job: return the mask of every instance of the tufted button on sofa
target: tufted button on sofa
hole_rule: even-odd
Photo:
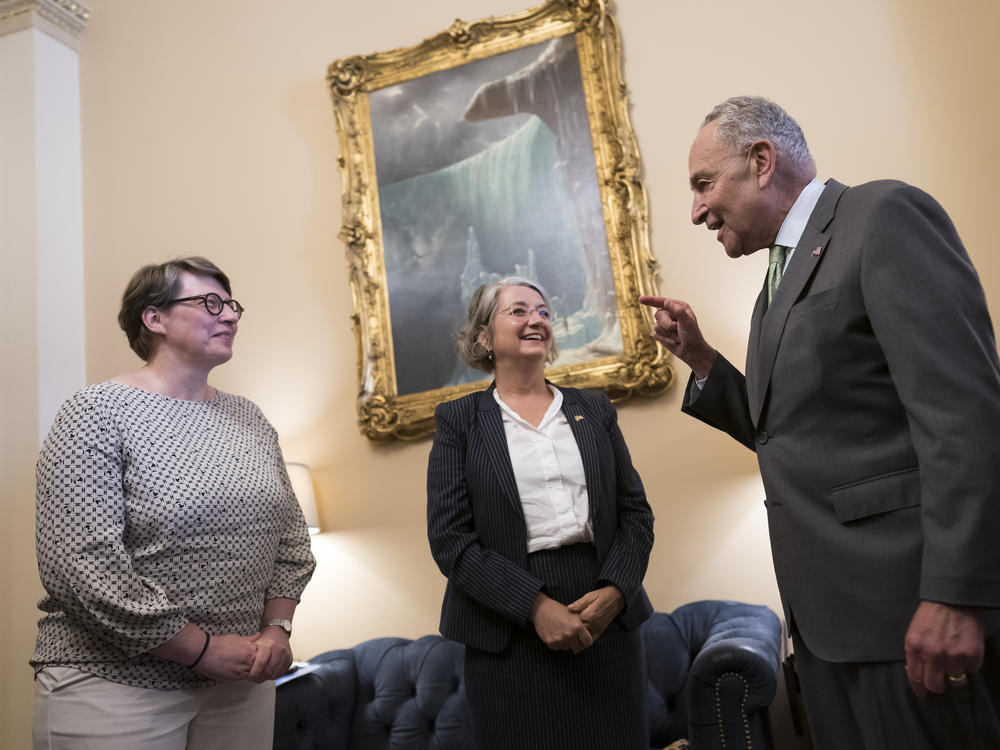
[[[377,638],[351,648],[325,652],[312,659],[300,674],[278,686],[274,746],[278,750],[475,750],[464,689],[463,646],[432,634],[418,639]],[[670,613],[655,613],[640,627],[648,664],[648,705],[652,748],[662,748],[681,738],[688,738],[692,750],[726,749],[761,750],[773,747],[767,709],[774,697],[781,654],[781,623],[768,607],[725,601],[703,601],[687,604]]]

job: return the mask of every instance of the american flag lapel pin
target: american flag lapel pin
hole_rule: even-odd
[[[811,252],[812,256],[820,256],[822,251],[822,246],[818,246]]]

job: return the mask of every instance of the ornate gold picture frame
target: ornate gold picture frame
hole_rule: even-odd
[[[628,114],[618,29],[603,0],[551,0],[543,6],[516,15],[466,23],[458,20],[448,29],[412,47],[335,61],[327,69],[341,151],[338,161],[343,183],[343,227],[354,305],[353,325],[358,341],[359,421],[363,433],[372,439],[421,437],[432,433],[434,406],[486,386],[490,378],[468,369],[455,355],[451,335],[464,320],[468,297],[482,283],[515,273],[545,284],[560,321],[555,327],[560,356],[545,374],[556,384],[606,390],[614,399],[664,390],[674,377],[665,351],[650,338],[651,317],[636,298],[655,293],[655,262],[649,250],[646,194],[639,178],[639,154]]]

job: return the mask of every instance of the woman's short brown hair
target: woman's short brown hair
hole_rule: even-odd
[[[501,289],[508,286],[523,286],[534,290],[541,296],[546,306],[550,306],[548,294],[540,284],[520,276],[509,276],[492,283],[482,285],[473,293],[469,303],[466,322],[457,331],[455,337],[458,354],[471,367],[489,373],[494,372],[494,362],[492,352],[484,347],[479,341],[479,333],[484,326],[492,333],[498,298]],[[558,352],[554,336],[547,360],[550,364],[556,359]]]
[[[133,274],[124,291],[118,318],[119,325],[126,334],[130,347],[143,360],[148,361],[152,354],[153,336],[143,322],[141,313],[149,307],[166,308],[179,292],[181,273],[186,272],[193,275],[212,278],[222,286],[228,295],[232,294],[229,278],[214,263],[201,256],[186,256],[158,264],[146,265]]]

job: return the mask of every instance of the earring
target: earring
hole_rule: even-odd
[[[492,350],[487,350],[487,359],[491,361],[493,360],[494,355]]]

